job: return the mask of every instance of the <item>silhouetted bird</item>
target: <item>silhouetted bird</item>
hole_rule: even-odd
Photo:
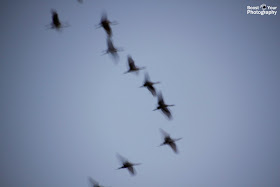
[[[59,18],[58,14],[55,10],[51,10],[52,16],[52,21],[50,25],[50,29],[56,29],[58,30],[62,28],[70,26],[67,24],[62,24]]]
[[[147,72],[145,73],[145,77],[144,84],[140,87],[147,87],[147,89],[151,92],[153,96],[156,96],[156,91],[153,85],[155,84],[159,84],[161,82],[152,82],[151,83],[150,78]]]
[[[112,57],[116,60],[120,59],[119,58],[119,57],[117,52],[122,51],[124,50],[121,48],[116,48],[113,43],[112,39],[108,37],[107,40],[107,50],[104,50],[103,52],[103,56],[104,54],[108,54],[112,55]]]
[[[156,110],[160,110],[169,118],[167,119],[172,119],[172,117],[171,113],[168,108],[168,107],[172,106],[176,106],[174,105],[169,105],[165,104],[164,99],[163,101],[163,97],[160,91],[158,94],[158,105],[156,109],[154,109],[154,111]]]
[[[132,163],[130,162],[125,158],[118,154],[117,155],[118,159],[122,162],[122,167],[121,167],[117,169],[122,169],[127,168],[128,170],[131,175],[135,175],[136,173],[136,172],[133,166],[142,164],[140,163]]]
[[[93,187],[106,187],[99,184],[99,183],[90,177],[89,176],[90,185]]]
[[[124,74],[132,72],[134,72],[138,74],[138,71],[146,68],[144,67],[138,67],[136,66],[134,61],[130,55],[128,55],[128,60],[129,70],[125,72],[124,73]]]
[[[107,14],[105,13],[103,13],[99,24],[97,27],[98,28],[102,27],[106,32],[109,38],[110,37],[112,36],[112,30],[110,25],[115,25],[118,23],[114,21],[114,22],[109,21],[107,17]]]
[[[169,145],[175,153],[178,153],[177,147],[175,143],[177,141],[182,139],[183,138],[172,139],[168,133],[161,129],[160,130],[160,131],[164,137],[164,142],[159,146],[168,145]]]
[[[61,23],[58,16],[57,12],[54,10],[52,10],[52,23],[53,27],[58,28],[62,27],[61,26]]]

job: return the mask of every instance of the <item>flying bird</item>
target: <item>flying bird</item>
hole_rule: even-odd
[[[107,33],[108,37],[111,37],[112,35],[112,30],[110,25],[115,25],[118,23],[115,21],[112,22],[108,20],[107,15],[106,13],[103,13],[99,24],[98,24],[96,28],[98,28],[102,27],[105,31]]]
[[[136,172],[133,166],[142,164],[140,163],[132,163],[127,160],[127,159],[122,156],[118,154],[117,155],[118,159],[122,162],[122,166],[117,169],[126,169],[124,168],[128,169],[128,170],[131,175],[135,175],[136,173]]]
[[[136,72],[134,73],[138,74],[138,71],[141,70],[145,69],[145,67],[138,67],[136,66],[134,61],[130,55],[128,55],[128,62],[129,70],[125,72],[124,73],[124,74],[132,72]]]
[[[52,16],[52,22],[50,24],[50,29],[54,29],[58,30],[62,28],[64,28],[69,26],[69,24],[62,24],[62,23],[59,18],[58,14],[56,10],[51,10]]]
[[[173,106],[176,106],[174,105],[169,105],[165,104],[163,97],[160,91],[158,94],[158,105],[156,109],[154,109],[154,111],[157,110],[161,110],[163,113],[164,114],[166,115],[168,119],[172,119],[172,115],[169,109],[167,108]]]
[[[106,187],[101,185],[98,183],[98,182],[93,179],[94,178],[89,177],[90,186],[93,187]]]
[[[145,87],[151,92],[153,96],[156,96],[156,91],[153,85],[155,84],[159,84],[161,82],[153,82],[151,81],[149,76],[147,72],[145,73],[145,77],[143,85],[140,87]]]
[[[121,48],[116,48],[113,43],[112,39],[108,37],[107,40],[107,50],[105,50],[103,51],[103,55],[108,54],[109,54],[116,60],[120,59],[119,58],[118,53],[119,51],[123,51],[123,49]]]
[[[164,140],[162,144],[159,146],[168,145],[169,145],[174,152],[177,153],[178,153],[178,150],[176,145],[175,142],[182,139],[183,138],[179,138],[175,139],[171,138],[169,134],[163,130],[161,128],[160,130],[161,134],[164,136]]]

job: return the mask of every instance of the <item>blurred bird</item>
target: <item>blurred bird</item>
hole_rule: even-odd
[[[90,177],[89,176],[90,186],[93,187],[106,187],[99,184],[99,183]]]
[[[112,39],[108,37],[107,40],[107,50],[104,50],[102,55],[108,54],[112,55],[112,57],[116,60],[120,59],[119,58],[118,53],[116,52],[123,51],[123,49],[121,48],[116,48],[113,43]]]
[[[136,66],[134,61],[130,55],[128,55],[128,60],[129,70],[125,72],[124,73],[124,74],[132,72],[136,72],[134,73],[138,74],[138,71],[141,70],[145,69],[145,67],[138,67]]]
[[[163,97],[161,93],[160,91],[158,94],[158,104],[157,108],[152,111],[159,110],[160,110],[169,118],[167,119],[172,119],[172,117],[171,113],[168,108],[168,107],[172,106],[176,106],[174,105],[169,105],[165,104],[164,99],[163,101]]]
[[[128,170],[131,175],[135,175],[136,173],[135,168],[134,170],[133,166],[142,164],[140,163],[132,163],[127,160],[127,159],[122,156],[118,154],[117,155],[118,159],[122,162],[122,167],[121,167],[117,169],[122,169],[127,168]]]
[[[96,28],[98,28],[102,27],[106,32],[109,38],[110,37],[112,36],[112,30],[110,25],[114,25],[119,24],[115,21],[112,22],[108,20],[107,15],[106,13],[103,13],[99,24],[98,24]]]
[[[79,3],[83,3],[83,0],[78,0]]]
[[[57,10],[51,10],[52,16],[52,21],[50,25],[50,29],[54,29],[58,30],[62,28],[68,27],[70,25],[68,24],[62,24],[60,20],[57,12],[55,11]]]
[[[60,28],[61,27],[61,23],[58,16],[57,12],[54,10],[52,10],[52,24],[54,28]]]
[[[155,84],[159,84],[161,82],[152,82],[151,83],[150,78],[147,72],[145,73],[145,77],[144,84],[140,87],[147,87],[147,89],[151,92],[153,96],[156,96],[156,91],[153,85]]]
[[[178,153],[177,147],[175,143],[177,141],[182,139],[183,138],[172,139],[168,133],[161,129],[160,130],[161,133],[164,137],[164,142],[159,146],[168,145],[169,145],[174,152],[177,153]]]

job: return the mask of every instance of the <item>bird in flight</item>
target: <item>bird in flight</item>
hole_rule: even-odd
[[[102,55],[109,54],[117,61],[119,58],[118,53],[119,51],[123,51],[123,49],[121,48],[116,48],[113,43],[112,39],[108,37],[107,40],[107,50],[104,50]]]
[[[63,24],[60,20],[58,14],[56,10],[51,10],[52,16],[52,21],[49,26],[50,26],[49,29],[53,29],[60,30],[62,28],[69,27],[69,24]]]
[[[160,131],[164,138],[164,140],[162,144],[159,146],[168,145],[169,145],[174,152],[177,153],[178,153],[178,150],[175,142],[182,139],[183,138],[176,138],[178,139],[172,138],[171,138],[169,134],[163,130],[161,128]]]
[[[124,74],[132,72],[135,72],[137,75],[140,69],[141,70],[145,69],[145,67],[138,67],[136,66],[134,61],[130,55],[128,55],[128,62],[129,70],[125,72],[124,73]]]
[[[98,28],[102,27],[105,31],[107,33],[108,37],[111,37],[112,35],[112,30],[110,25],[114,25],[119,24],[115,21],[112,22],[108,20],[107,15],[106,13],[103,13],[101,17],[100,23],[95,27]]]
[[[106,187],[101,185],[98,183],[98,182],[93,179],[94,178],[89,177],[90,186],[93,187]]]
[[[153,82],[151,81],[149,76],[147,72],[145,73],[145,77],[143,85],[140,87],[145,87],[150,91],[153,96],[156,96],[156,91],[153,85],[155,84],[159,84],[161,82]]]
[[[167,108],[173,106],[176,106],[174,105],[169,105],[165,104],[163,97],[160,91],[158,94],[158,105],[156,109],[154,109],[154,111],[156,110],[160,110],[164,113],[162,114],[165,114],[168,119],[172,119],[172,115],[169,109]]]
[[[133,163],[129,161],[125,158],[122,156],[118,154],[117,155],[118,159],[121,161],[122,165],[122,166],[117,169],[126,169],[124,168],[128,169],[128,170],[131,175],[135,175],[136,173],[136,172],[133,166],[142,164],[140,163]]]

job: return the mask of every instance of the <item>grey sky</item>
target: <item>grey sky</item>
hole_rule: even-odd
[[[246,5],[257,6],[263,3],[280,7],[279,1],[175,1],[102,1],[86,0],[81,4],[74,0],[70,1],[11,1],[5,0],[0,2],[0,89],[0,151],[0,186],[12,187],[16,186],[33,187],[88,186],[88,175],[106,186],[119,187],[135,187],[146,186],[150,187],[185,186],[217,187],[280,186],[280,98],[280,69],[279,58],[280,28],[279,15],[274,16],[246,15]],[[162,81],[156,88],[162,91],[166,103],[177,105],[171,108],[174,119],[169,122],[159,111],[152,112],[158,101],[145,89],[140,87],[144,80],[143,72],[137,76],[133,74],[123,74],[127,69],[127,54],[130,54],[138,66],[146,66],[152,81]],[[103,29],[94,29],[105,9],[110,20],[115,20],[120,23],[112,27],[114,45],[125,48],[120,54],[120,62],[116,65],[109,56],[101,56],[102,52],[106,47],[106,35]],[[168,146],[158,147],[162,140],[158,128],[164,129],[176,138],[183,137],[177,144],[179,152],[176,156]],[[115,170],[121,165],[115,156],[117,152],[134,162],[139,162],[143,164],[135,167],[137,175],[132,178],[126,170]],[[50,9],[56,9],[62,22],[68,22],[71,26],[59,32],[45,29],[51,21]]]

